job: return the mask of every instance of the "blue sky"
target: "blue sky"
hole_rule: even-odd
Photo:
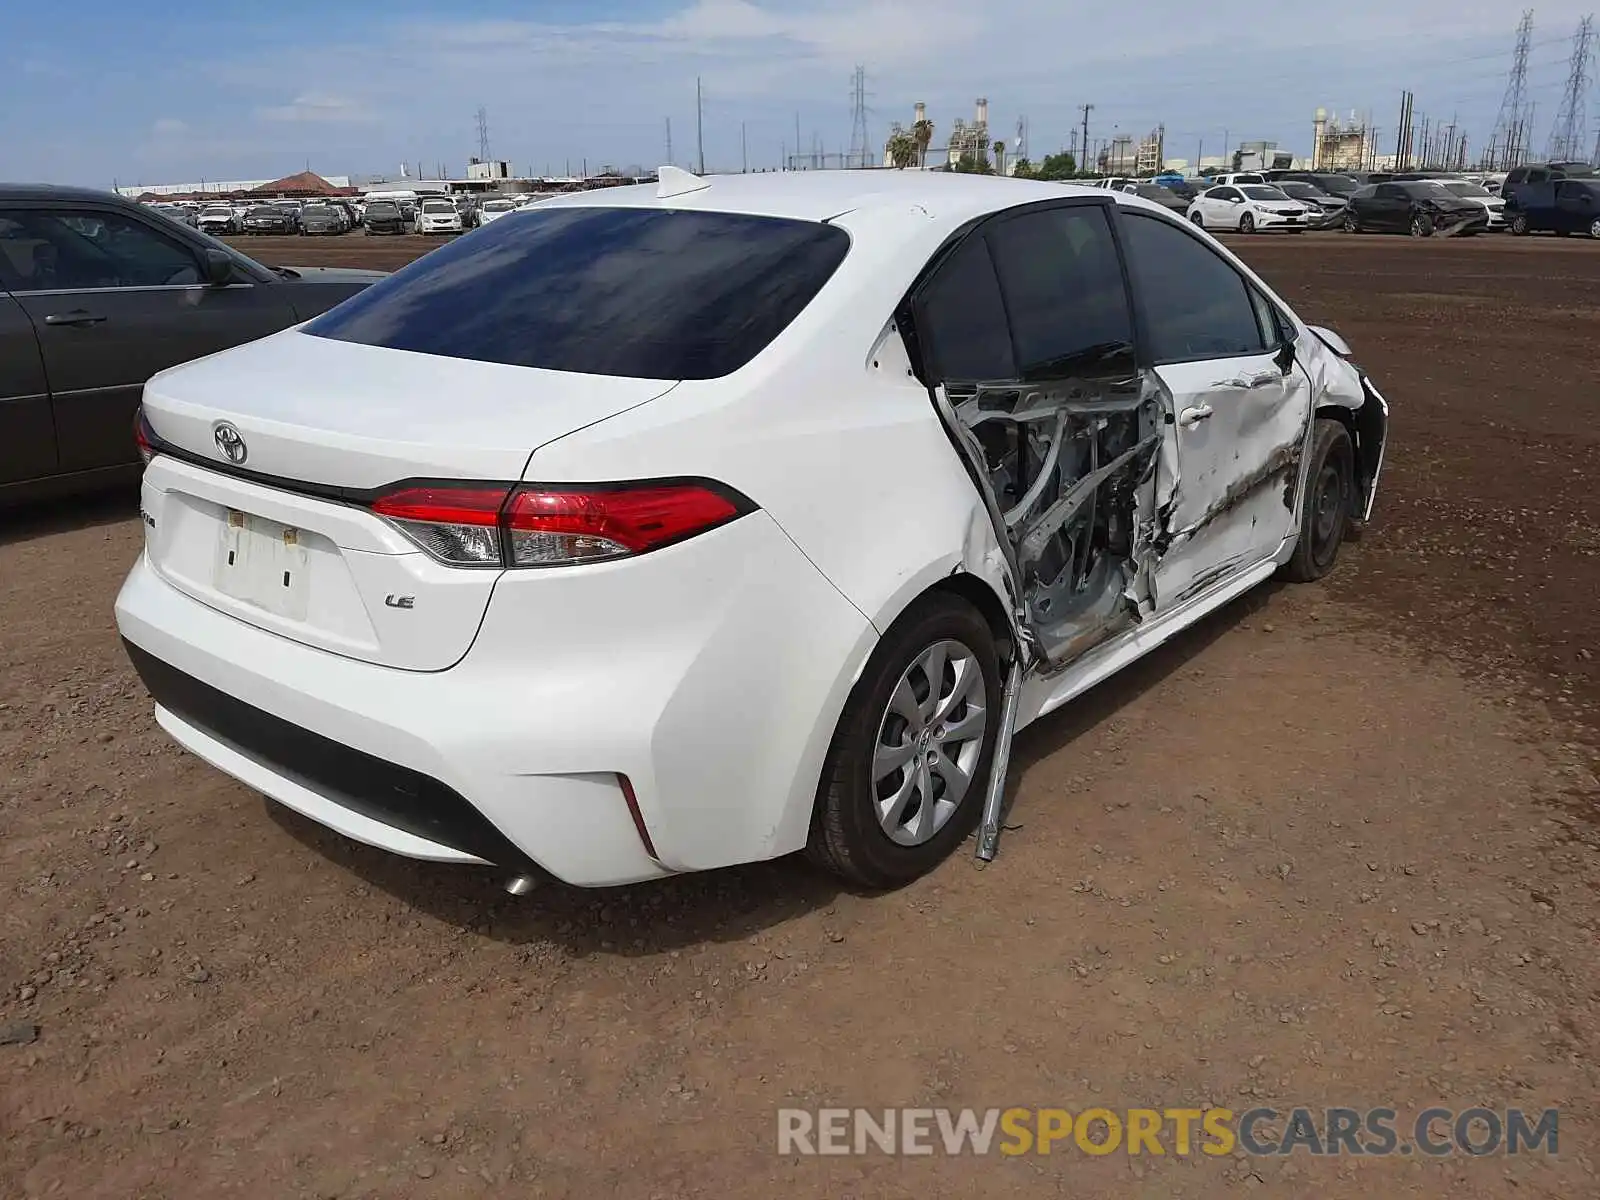
[[[1092,102],[1091,139],[1167,125],[1169,155],[1216,154],[1223,140],[1266,139],[1305,153],[1313,108],[1372,110],[1382,141],[1392,145],[1400,89],[1413,90],[1417,115],[1459,120],[1477,147],[1488,137],[1501,100],[1518,10],[1480,0],[1341,0],[1338,5],[1228,0],[1071,6],[1052,0],[289,0],[220,5],[213,0],[77,0],[71,6],[15,4],[0,42],[0,178],[100,185],[279,176],[310,166],[326,174],[396,173],[401,160],[460,171],[477,146],[475,110],[488,108],[492,152],[522,172],[657,164],[665,158],[665,120],[671,119],[675,161],[695,165],[695,76],[703,78],[707,168],[738,169],[743,125],[751,166],[773,166],[794,143],[796,114],[807,150],[814,134],[834,153],[850,144],[849,76],[858,62],[867,69],[872,141],[880,151],[888,123],[924,99],[940,134],[986,94],[995,131],[1009,136],[1025,114],[1033,158],[1063,146],[1079,123],[1078,104]],[[1541,149],[1560,100],[1573,28],[1591,0],[1537,8],[1529,93],[1538,105],[1535,149]],[[1600,100],[1591,88],[1591,141]]]

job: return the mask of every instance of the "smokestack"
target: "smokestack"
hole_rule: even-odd
[[[914,122],[920,122],[926,120],[926,107],[925,103],[920,101],[915,103],[914,108]]]
[[[988,102],[986,98],[981,97],[976,100],[975,107],[975,119],[978,124],[983,125],[987,125],[988,121]]]
[[[1315,110],[1313,125],[1313,143],[1311,161],[1311,170],[1317,170],[1322,166],[1323,154],[1323,146],[1327,121],[1327,113],[1324,108],[1320,107]]]

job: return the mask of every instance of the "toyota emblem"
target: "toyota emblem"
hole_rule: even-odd
[[[234,465],[244,464],[249,451],[240,433],[232,423],[220,422],[214,428],[214,441],[220,452]]]

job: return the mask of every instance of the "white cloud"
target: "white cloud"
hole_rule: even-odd
[[[151,136],[158,139],[180,137],[189,131],[189,125],[181,119],[170,117],[162,117],[155,120],[151,126]]]
[[[301,93],[288,104],[264,107],[257,110],[257,114],[263,121],[280,122],[343,123],[373,121],[373,114],[362,105],[345,97],[312,91]]]

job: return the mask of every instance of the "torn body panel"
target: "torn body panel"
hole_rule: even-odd
[[[1046,383],[983,383],[936,390],[936,405],[969,466],[1006,564],[1013,615],[1031,667],[1048,672],[1064,667],[1088,649],[1137,622],[1147,605],[1148,516],[1155,511],[1156,478],[1165,422],[1159,391],[1143,373],[1107,381],[1064,380]]]
[[[1180,481],[1168,507],[1161,513],[1160,561],[1155,580],[1155,609],[1162,612],[1234,571],[1276,555],[1296,527],[1300,469],[1311,430],[1310,383],[1304,371],[1291,361],[1287,370],[1269,358],[1252,356],[1159,367],[1155,373],[1170,391],[1176,412],[1175,441]]]

